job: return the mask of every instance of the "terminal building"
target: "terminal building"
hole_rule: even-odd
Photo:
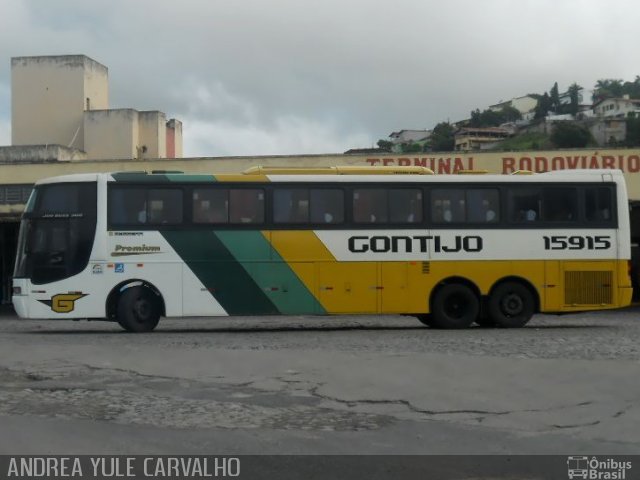
[[[11,59],[11,94],[12,146],[3,148],[2,157],[32,160],[35,146],[57,145],[59,160],[169,158],[182,158],[182,127],[180,122],[174,119],[167,121],[165,113],[158,111],[138,111],[132,108],[111,109],[109,105],[108,68],[84,55],[17,57]],[[50,157],[50,153],[43,152],[44,157]],[[21,152],[25,147],[28,152]]]
[[[573,150],[522,152],[483,152],[463,151],[413,154],[379,153],[272,156],[182,158],[182,123],[175,119],[168,119],[162,111],[139,111],[132,108],[111,109],[109,105],[108,68],[84,55],[18,57],[11,60],[11,91],[12,146],[0,146],[0,303],[10,303],[11,281],[20,217],[34,183],[40,179],[58,175],[89,172],[175,170],[191,173],[239,173],[254,165],[312,167],[346,165],[361,166],[422,166],[430,168],[437,174],[454,174],[463,170],[485,170],[492,173],[510,174],[517,170],[543,171],[565,169],[619,168],[624,172],[631,202],[632,248],[634,261],[638,264],[640,235],[640,149]]]

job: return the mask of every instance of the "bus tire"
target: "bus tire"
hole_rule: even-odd
[[[153,330],[159,322],[160,314],[160,309],[157,295],[149,289],[141,286],[129,287],[124,291],[118,300],[117,309],[117,321],[124,329],[130,332],[149,332]]]
[[[529,288],[522,283],[509,281],[498,285],[492,292],[489,298],[488,308],[490,317],[498,327],[509,328],[516,328],[524,326],[531,318],[535,311],[535,297]]]
[[[432,327],[433,325],[432,316],[429,314],[418,314],[420,315],[416,315],[416,317],[420,322],[426,326]]]
[[[495,322],[492,318],[485,315],[481,315],[476,319],[475,323],[479,326],[485,328],[491,328],[496,327],[496,323]]]
[[[451,283],[438,288],[432,299],[431,306],[431,317],[430,322],[432,327],[444,329],[457,329],[468,328],[471,324],[477,320],[480,309],[480,304],[479,299],[475,292],[469,287],[463,284],[457,283]]]

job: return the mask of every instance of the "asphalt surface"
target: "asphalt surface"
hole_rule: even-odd
[[[125,334],[116,323],[21,320],[6,312],[0,318],[0,453],[5,454],[447,454],[636,454],[640,449],[640,308],[626,310],[561,316],[536,316],[526,328],[513,330],[474,328],[462,331],[432,330],[410,317],[271,317],[162,320],[155,333]]]

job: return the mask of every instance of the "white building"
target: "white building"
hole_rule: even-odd
[[[608,98],[600,101],[593,106],[593,109],[596,116],[607,117],[615,117],[622,118],[626,117],[631,113],[637,116],[640,116],[640,99],[630,99],[628,95],[624,95],[623,98]]]
[[[390,140],[395,144],[418,142],[426,141],[431,136],[432,130],[401,130],[397,132],[392,132],[389,136]]]
[[[517,97],[507,101],[503,101],[497,104],[489,106],[489,110],[495,111],[499,111],[508,106],[514,108],[520,112],[523,116],[526,114],[534,111],[538,103],[537,99],[531,96],[528,95],[520,97]]]

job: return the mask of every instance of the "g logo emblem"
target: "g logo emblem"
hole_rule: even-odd
[[[61,313],[68,313],[73,311],[75,307],[75,301],[87,295],[86,294],[76,293],[71,294],[60,294],[54,295],[51,299],[51,308],[54,312]]]

